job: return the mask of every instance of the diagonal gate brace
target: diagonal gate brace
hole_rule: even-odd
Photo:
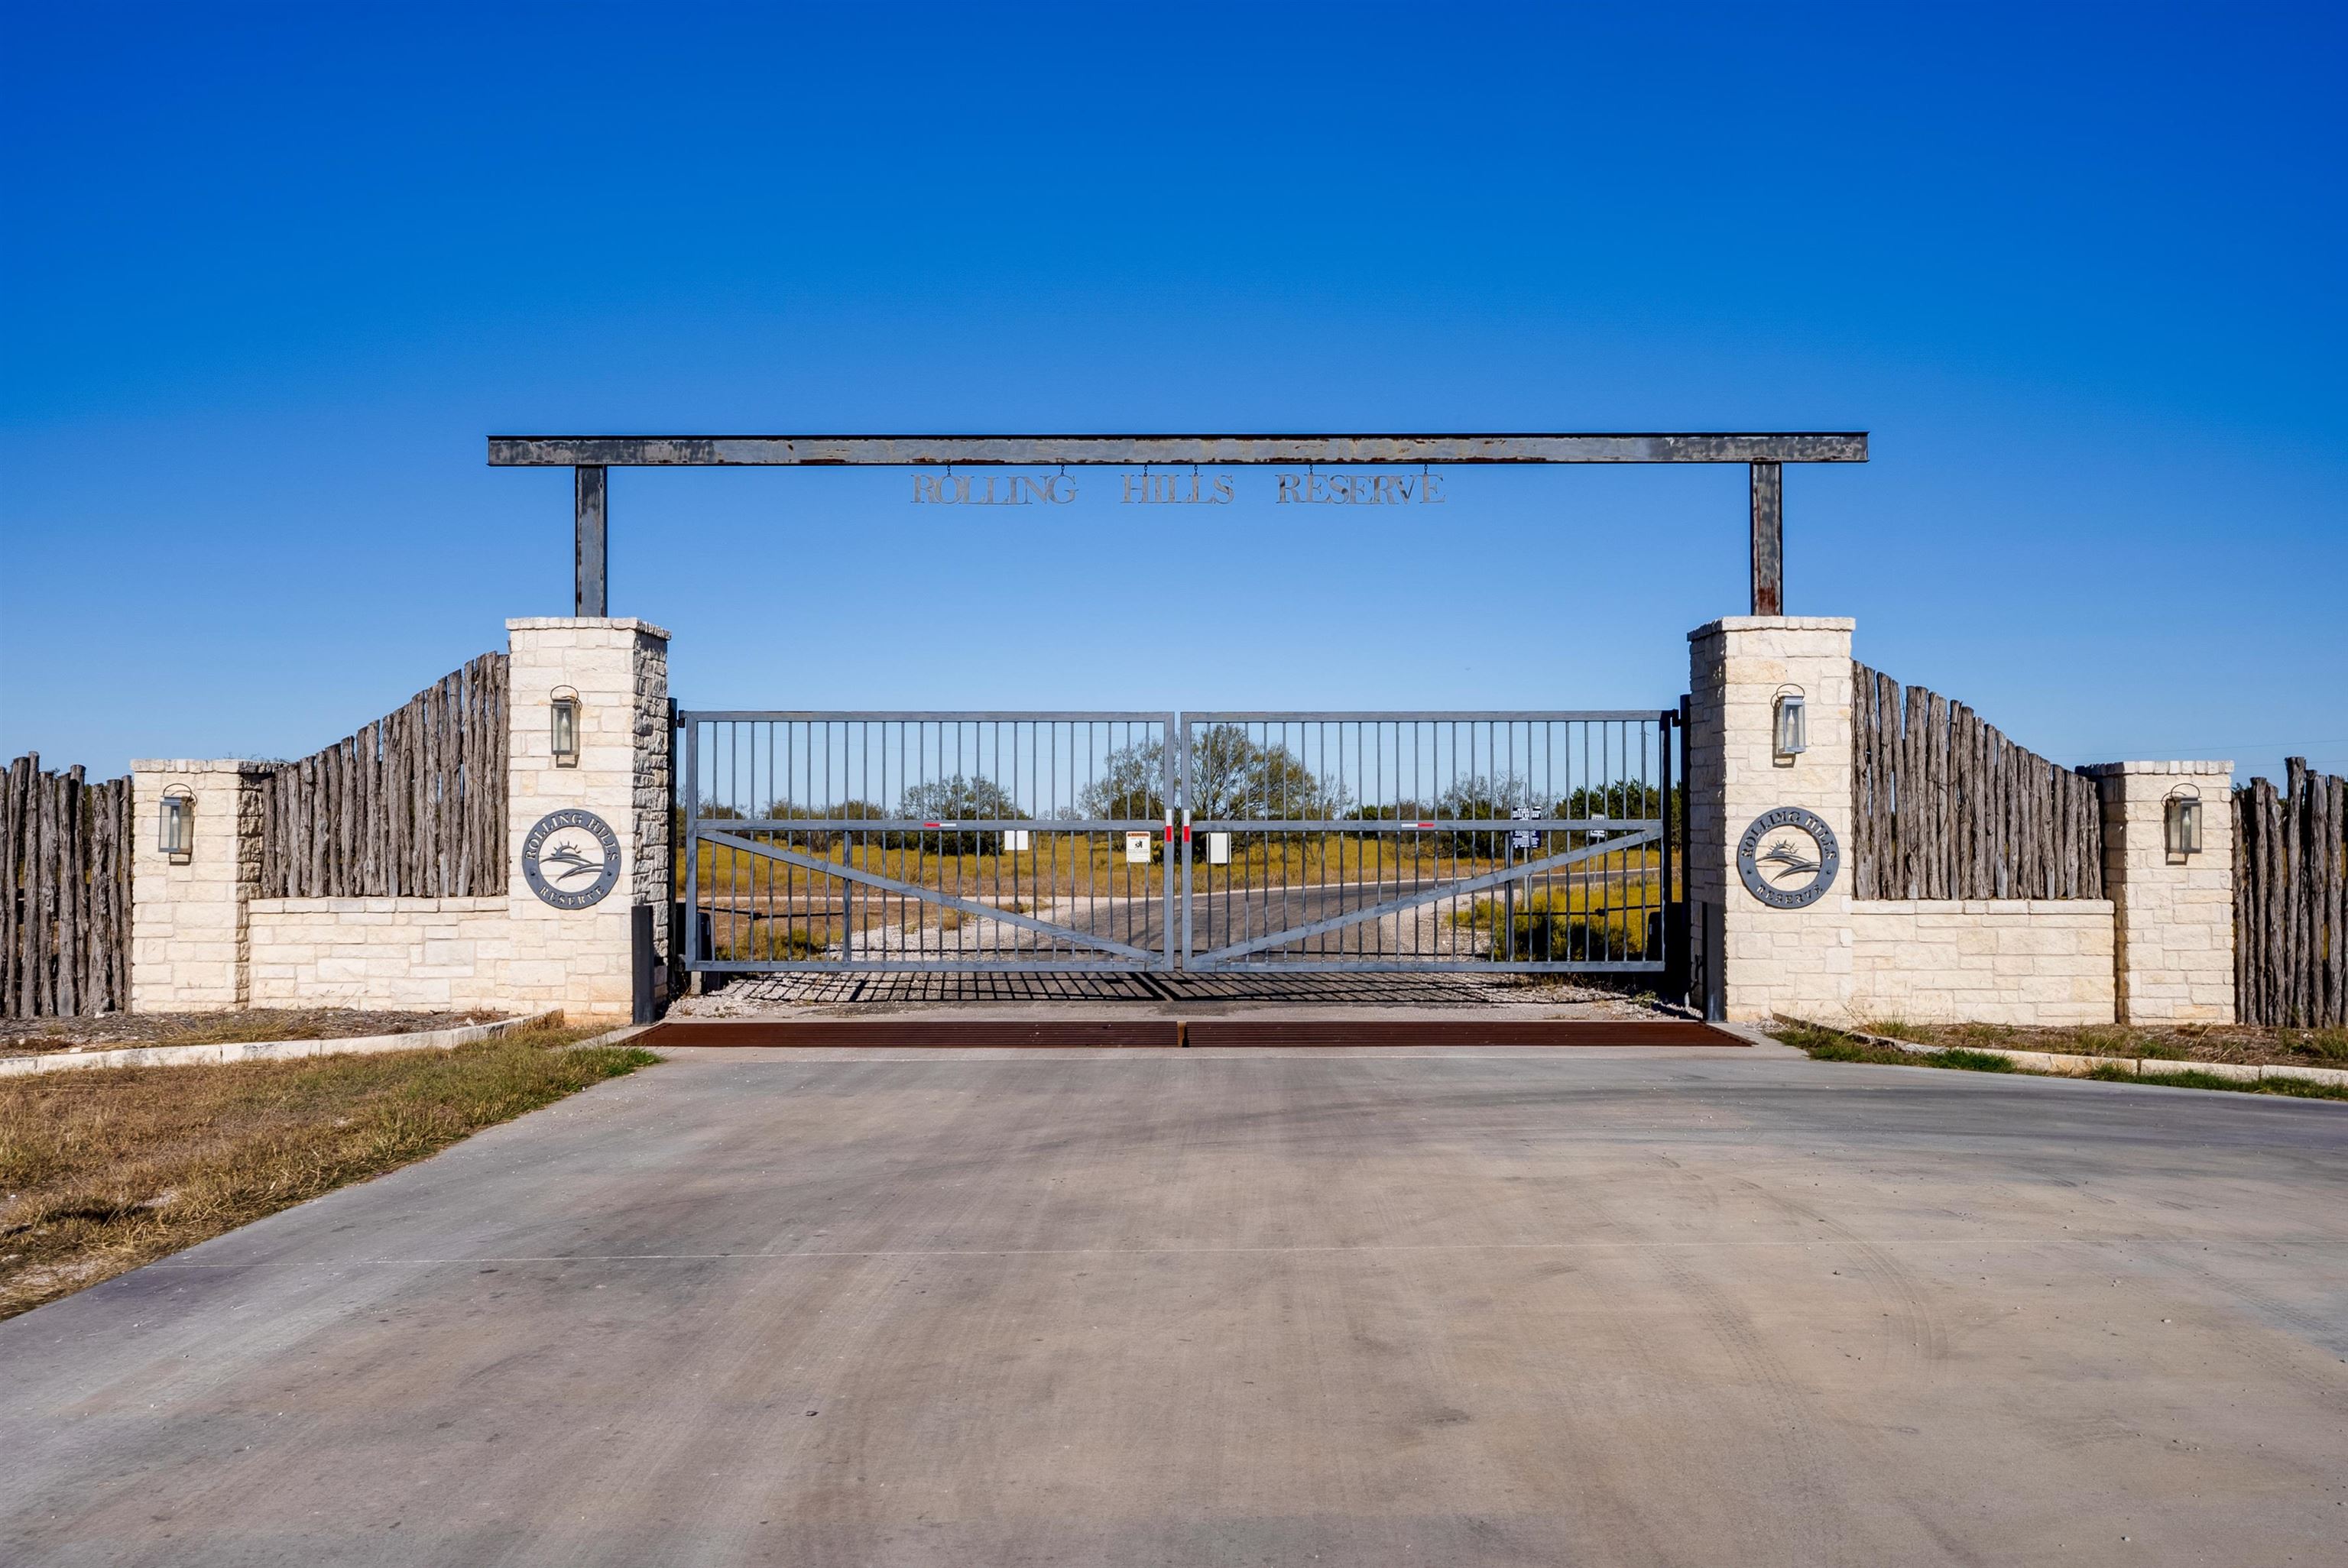
[[[1445,883],[1375,905],[1253,939],[1193,955],[1190,965],[1201,968],[1215,967],[1222,960],[1293,943],[1356,924],[1380,918],[1447,897],[1464,895],[1659,840],[1663,835],[1661,823],[1639,832],[1471,878]]]
[[[1157,957],[1148,950],[1104,937],[1050,923],[994,906],[949,895],[936,889],[852,867],[835,861],[760,843],[729,833],[703,829],[696,835],[701,840],[808,869],[820,874],[910,897],[915,899],[1014,925],[1080,945],[1148,961]]]

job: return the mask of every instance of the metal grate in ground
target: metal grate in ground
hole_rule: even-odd
[[[1317,973],[1295,974],[1233,973],[1213,974],[1157,973],[1033,974],[983,972],[782,973],[735,979],[721,993],[727,1000],[753,1007],[875,1003],[1228,1002],[1415,1007],[1557,1006],[1565,1003],[1620,999],[1622,993],[1584,986],[1526,982],[1508,977],[1472,974]]]

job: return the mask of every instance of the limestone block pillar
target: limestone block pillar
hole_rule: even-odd
[[[1733,616],[1691,632],[1690,709],[1687,736],[1687,895],[1703,992],[1715,1017],[1764,1021],[1775,1011],[1820,1017],[1843,1010],[1852,988],[1851,804],[1852,619]],[[1773,733],[1779,698],[1798,695],[1804,708],[1805,750],[1779,754]],[[1756,826],[1756,870],[1772,900],[1750,892],[1739,866],[1740,844]],[[1830,835],[1824,845],[1797,819],[1771,827],[1763,819],[1790,811],[1814,816]],[[1821,874],[1803,862],[1828,862],[1821,849],[1831,849],[1831,880],[1815,899],[1802,902]]]
[[[2233,903],[2234,853],[2230,761],[2132,761],[2093,765],[2081,771],[2097,779],[2102,809],[2106,895],[2115,905],[2116,999],[2120,1021],[2133,1023],[2232,1022],[2236,1016]],[[2200,801],[2201,849],[2188,856],[2169,853],[2166,832],[2168,803],[2179,795]]]
[[[133,1012],[231,1010],[250,1001],[249,905],[258,889],[261,860],[261,784],[270,771],[267,764],[233,760],[141,760],[132,762],[134,813],[130,1008]],[[185,857],[168,856],[160,846],[163,800],[175,794],[192,801],[191,835]]]
[[[510,651],[508,903],[511,945],[504,989],[519,1007],[561,1007],[572,1021],[627,1021],[633,1000],[632,907],[653,905],[655,948],[664,948],[671,886],[666,630],[633,618],[527,618],[509,620]],[[550,708],[558,698],[577,702],[579,744],[575,760],[566,764],[553,753]]]

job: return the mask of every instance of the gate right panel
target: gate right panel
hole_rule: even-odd
[[[1182,856],[1180,951],[1186,970],[1664,972],[1676,869],[1668,820],[1675,806],[1673,712],[1643,710],[1538,712],[1206,712],[1183,715],[1180,754],[1187,853]]]

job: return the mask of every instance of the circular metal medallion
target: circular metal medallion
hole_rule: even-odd
[[[552,811],[536,824],[526,836],[521,852],[522,866],[529,886],[543,902],[561,909],[580,909],[592,906],[606,897],[616,884],[621,862],[620,845],[612,828],[597,815],[579,808]]]
[[[1815,813],[1799,806],[1785,806],[1764,813],[1746,830],[1737,846],[1737,866],[1744,884],[1756,899],[1776,908],[1798,908],[1820,898],[1832,885],[1839,866],[1839,845],[1830,826]]]

